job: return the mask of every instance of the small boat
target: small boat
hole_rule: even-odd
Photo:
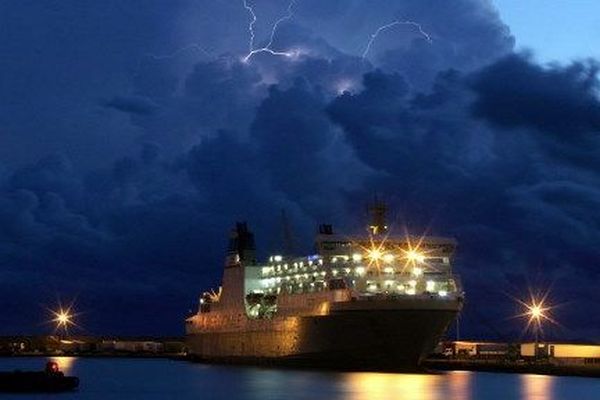
[[[0,372],[0,392],[61,392],[73,390],[79,386],[79,380],[77,377],[65,376],[63,372],[59,370],[58,363],[51,361],[46,364],[46,369],[43,371],[23,371],[17,370],[10,372]]]

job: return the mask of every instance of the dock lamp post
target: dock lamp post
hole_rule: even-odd
[[[532,300],[532,304],[526,305],[527,308],[526,315],[528,315],[529,319],[527,326],[532,326],[533,331],[535,336],[534,353],[534,357],[537,362],[538,357],[539,335],[542,328],[542,323],[544,319],[550,319],[546,313],[549,308],[544,306],[543,301]]]
[[[68,326],[74,325],[73,316],[69,309],[62,309],[62,308],[57,311],[52,311],[54,317],[51,321],[55,323],[55,327],[57,331],[64,332],[64,337],[66,338],[68,331]]]

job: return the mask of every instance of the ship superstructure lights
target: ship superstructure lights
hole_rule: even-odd
[[[414,262],[423,263],[425,259],[425,256],[421,253],[414,249],[409,249],[405,254],[408,261]]]
[[[417,277],[422,275],[423,273],[423,269],[419,267],[414,267],[412,270],[412,274]]]
[[[393,274],[394,272],[394,268],[390,267],[386,267],[385,269],[384,267],[384,273],[389,274]]]
[[[383,253],[377,248],[373,248],[375,249],[370,249],[367,254],[367,256],[371,261],[375,261],[376,262],[382,259],[383,255]]]
[[[276,255],[274,256],[273,257],[273,261],[276,262],[281,262],[283,258],[281,255]]]
[[[354,262],[358,262],[362,261],[362,257],[363,258],[361,254],[357,253],[356,253],[352,255],[352,259]]]
[[[388,264],[393,262],[395,257],[394,256],[393,254],[387,254],[383,255],[383,261]]]
[[[355,270],[356,274],[360,276],[364,275],[365,273],[365,268],[363,267],[357,267]]]
[[[436,283],[433,281],[430,280],[426,282],[426,291],[429,292],[434,292],[435,290]]]
[[[438,293],[439,296],[442,297],[446,297],[448,293],[446,290],[440,290]]]

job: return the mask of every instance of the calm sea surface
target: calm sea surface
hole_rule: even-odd
[[[105,359],[59,357],[55,359],[67,374],[79,376],[82,382],[77,392],[49,395],[0,395],[1,399],[211,399],[255,399],[259,400],[276,399],[325,399],[330,400],[345,399],[457,400],[479,399],[486,400],[537,399],[564,400],[600,400],[600,379],[530,375],[454,372],[436,375],[420,374],[348,373],[313,372],[242,367],[225,367],[159,359]],[[0,358],[0,370],[26,369],[31,370],[42,369],[48,359],[42,358]]]

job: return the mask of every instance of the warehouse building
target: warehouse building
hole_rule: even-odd
[[[596,365],[600,367],[600,345],[592,344],[555,343],[554,343],[539,342],[541,343],[525,343],[521,344],[521,356],[526,359],[536,358],[547,358],[553,363],[557,365]]]

